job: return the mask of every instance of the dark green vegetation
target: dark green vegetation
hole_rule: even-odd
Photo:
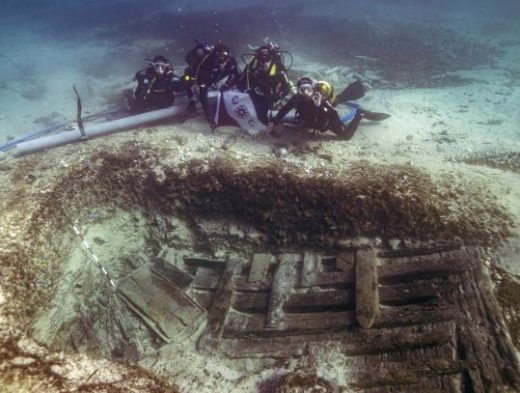
[[[508,234],[508,216],[486,190],[475,184],[458,184],[449,179],[444,182],[435,181],[423,171],[411,166],[377,165],[362,161],[354,163],[340,171],[331,168],[302,171],[300,167],[279,161],[273,161],[245,164],[229,156],[183,162],[177,167],[165,167],[161,165],[161,153],[142,143],[128,142],[117,153],[103,151],[95,154],[91,160],[95,164],[72,171],[62,178],[40,212],[41,218],[52,220],[61,219],[65,224],[72,211],[87,203],[77,204],[75,198],[103,198],[117,204],[140,207],[146,211],[183,212],[190,215],[230,216],[253,225],[268,234],[271,244],[320,245],[325,237],[352,237],[361,236],[426,240],[453,240],[456,236],[468,244],[496,244]]]
[[[488,153],[476,155],[462,160],[464,162],[471,165],[486,166],[498,169],[510,171],[517,173],[520,173],[520,153],[516,152],[509,152],[507,153]]]

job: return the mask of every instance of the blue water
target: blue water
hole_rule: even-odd
[[[417,1],[407,0],[333,1],[169,1],[164,0],[146,1],[7,1],[2,2],[0,21],[0,141],[74,117],[73,83],[77,85],[90,112],[102,110],[113,103],[113,95],[130,86],[132,75],[145,64],[145,58],[163,53],[171,60],[177,73],[182,73],[185,52],[193,46],[193,39],[224,42],[232,47],[236,56],[249,51],[248,45],[259,45],[267,36],[295,55],[292,78],[305,72],[307,64],[315,62],[333,67],[346,65],[362,75],[368,72],[377,73],[382,81],[374,82],[376,89],[429,88],[463,85],[469,82],[459,77],[442,77],[453,72],[491,67],[509,72],[512,84],[518,78],[519,66],[517,61],[519,2],[511,0],[489,1],[451,1],[443,0]]]

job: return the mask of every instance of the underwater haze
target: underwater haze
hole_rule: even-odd
[[[95,112],[113,104],[114,97],[124,88],[130,86],[133,75],[145,65],[145,59],[160,54],[166,55],[176,66],[175,72],[181,75],[186,51],[192,47],[194,39],[213,42],[222,41],[232,47],[237,57],[248,50],[248,45],[258,46],[267,36],[294,55],[294,70],[306,73],[305,62],[315,62],[329,67],[344,66],[361,75],[369,71],[378,75],[373,87],[385,89],[405,88],[442,87],[464,83],[467,78],[454,75],[458,72],[481,70],[494,65],[512,75],[512,83],[516,82],[519,64],[516,54],[520,5],[515,1],[452,1],[436,0],[418,2],[401,0],[341,1],[318,2],[314,1],[124,1],[6,1],[2,2],[0,45],[0,140],[12,138],[47,125],[73,118],[75,109],[72,85],[76,84],[83,98],[86,109]]]

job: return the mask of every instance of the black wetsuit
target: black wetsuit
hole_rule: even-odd
[[[259,118],[262,122],[267,123],[267,119],[268,111],[273,109],[274,104],[289,93],[292,87],[285,68],[281,62],[272,62],[267,68],[263,68],[259,61],[255,58],[245,68],[238,81],[237,86],[241,91],[248,92],[252,97]]]
[[[210,88],[215,86],[220,80],[227,78],[220,90],[225,90],[234,86],[239,76],[238,66],[236,60],[230,56],[223,64],[219,64],[213,52],[207,55],[197,64],[193,64],[186,70],[186,74],[183,78],[189,87],[186,92],[191,99],[193,95],[191,88],[195,83],[200,88],[199,97],[205,114],[209,121],[213,119],[213,114],[209,107],[208,100],[208,92]]]
[[[275,117],[274,122],[276,124],[280,123],[290,110],[296,109],[297,121],[305,127],[316,129],[320,131],[324,131],[331,130],[341,138],[347,140],[351,138],[356,130],[362,118],[362,114],[358,111],[351,122],[346,127],[342,122],[336,110],[328,98],[322,97],[320,105],[316,105],[312,98],[296,94],[280,110]]]
[[[138,112],[155,109],[165,108],[171,106],[174,101],[174,90],[173,70],[168,70],[162,75],[156,73],[153,67],[149,67],[136,73],[135,79],[139,83],[134,93],[135,99],[132,110]]]

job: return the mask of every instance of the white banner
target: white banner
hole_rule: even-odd
[[[232,91],[226,91],[222,93],[218,103],[217,116],[218,118],[221,113],[220,106],[223,105],[229,117],[235,121],[239,127],[247,131],[250,135],[255,135],[266,128],[266,125],[259,120],[257,116],[255,107],[249,94],[247,93]],[[214,119],[218,125],[220,120],[224,120],[223,119]]]

